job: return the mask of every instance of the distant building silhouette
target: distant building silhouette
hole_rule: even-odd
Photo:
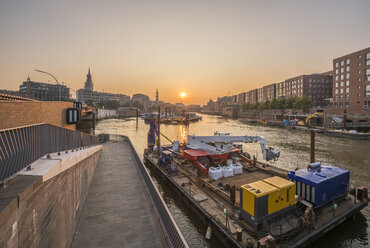
[[[84,88],[82,89],[77,90],[76,95],[77,101],[85,104],[90,103],[90,102],[95,104],[97,103],[101,103],[111,101],[116,101],[120,103],[120,104],[124,104],[130,101],[130,97],[126,95],[122,94],[117,94],[94,91],[93,90],[93,86],[92,77],[90,72],[90,68],[89,67],[88,72],[88,73],[86,77],[86,81],[84,84]]]
[[[159,101],[159,97],[158,88],[156,90],[156,102],[158,102]]]
[[[85,90],[88,91],[93,91],[93,86],[92,79],[90,71],[90,67],[89,67],[86,81],[84,87]]]
[[[20,88],[19,92],[21,96],[28,98],[30,98],[42,101],[52,101],[69,100],[69,88],[63,85],[57,84],[50,84],[38,82],[33,81],[28,77],[26,81],[22,83],[19,88]]]

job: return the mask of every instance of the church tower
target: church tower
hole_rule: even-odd
[[[156,101],[158,102],[159,101],[159,97],[158,88],[156,90]]]
[[[89,67],[87,76],[86,81],[84,87],[85,90],[88,91],[93,91],[93,85],[91,76],[90,71],[90,67]]]

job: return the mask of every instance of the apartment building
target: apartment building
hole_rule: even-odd
[[[349,113],[366,114],[370,113],[370,47],[338,58],[333,60],[333,97],[332,101],[335,112],[341,113],[346,109]]]

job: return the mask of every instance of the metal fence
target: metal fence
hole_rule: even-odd
[[[47,154],[93,145],[99,144],[99,138],[88,134],[59,127],[48,124],[38,124],[17,128],[0,130],[0,184],[4,183],[4,181],[43,156]]]
[[[136,161],[140,172],[143,178],[152,200],[155,208],[165,232],[168,240],[170,243],[171,247],[181,248],[189,247],[177,225],[169,211],[159,192],[155,186],[151,178],[135,150],[130,140],[127,136],[124,136],[130,147],[133,152]]]

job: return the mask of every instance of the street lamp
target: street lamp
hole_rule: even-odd
[[[59,87],[59,101],[61,101],[61,83],[60,85],[56,77],[51,74],[51,73],[44,71],[36,69],[35,70],[35,71],[46,74],[52,77],[56,82]]]

